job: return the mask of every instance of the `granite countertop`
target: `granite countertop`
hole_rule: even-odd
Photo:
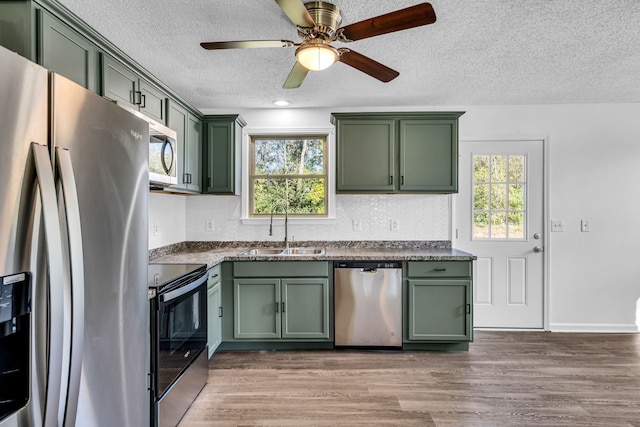
[[[474,255],[452,248],[449,241],[431,241],[427,242],[293,242],[290,247],[325,247],[325,254],[320,255],[316,254],[292,255],[285,256],[279,255],[257,255],[247,256],[238,254],[248,249],[258,247],[282,247],[272,242],[189,242],[170,248],[150,251],[150,263],[196,263],[205,264],[210,268],[224,261],[375,261],[468,261],[476,259]]]

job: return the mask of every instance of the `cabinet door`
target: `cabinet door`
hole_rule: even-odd
[[[234,155],[234,121],[229,121],[225,122],[215,122],[207,124],[207,193],[234,194],[234,167],[235,162]]]
[[[143,79],[140,79],[138,89],[140,93],[140,99],[135,101],[139,103],[139,111],[151,118],[165,125],[167,119],[166,116],[166,95],[161,91],[150,84]]]
[[[222,326],[220,314],[221,304],[221,285],[219,279],[207,291],[208,298],[207,302],[208,306],[208,322],[207,326],[208,340],[208,357],[211,358],[215,351],[221,343],[222,339]]]
[[[280,338],[281,334],[280,305],[280,279],[234,279],[234,338],[254,338],[265,339]]]
[[[328,278],[311,278],[297,279],[281,279],[282,289],[282,338],[329,338],[329,289]]]
[[[121,103],[137,110],[138,106],[134,102],[134,94],[137,86],[138,76],[132,71],[124,66],[108,55],[102,53],[102,95],[107,98]]]
[[[434,192],[453,193],[457,192],[457,167],[458,163],[457,120],[400,120],[400,191],[413,192]]]
[[[337,132],[337,192],[392,192],[395,187],[395,120],[369,120],[345,119],[339,121]]]
[[[190,179],[188,172],[185,168],[187,153],[187,143],[186,139],[187,121],[187,111],[177,104],[169,102],[167,126],[176,132],[177,144],[177,183],[174,187],[187,189]]]
[[[201,192],[201,183],[202,179],[201,174],[202,163],[201,146],[202,145],[201,136],[202,122],[196,117],[189,113],[187,116],[185,158],[185,171],[190,174],[191,179],[187,189],[197,192]]]
[[[96,92],[97,88],[97,48],[89,41],[62,22],[44,10],[40,9],[40,34],[39,38],[40,54],[40,63],[49,70],[60,74],[68,78],[90,90]]]
[[[422,279],[418,280],[408,279],[408,340],[427,341],[471,341],[471,280],[433,279]]]

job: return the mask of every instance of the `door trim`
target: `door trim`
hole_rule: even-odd
[[[549,183],[550,163],[550,149],[549,136],[515,135],[478,136],[467,136],[461,135],[458,143],[489,142],[526,141],[540,141],[543,145],[543,204],[543,239],[542,244],[545,249],[543,253],[543,331],[550,331],[550,315],[549,311],[550,301],[550,273],[551,269],[550,256],[552,252],[550,234],[550,187]],[[454,247],[457,240],[456,228],[458,228],[457,219],[458,198],[459,192],[451,197],[450,222],[451,227],[450,234]],[[458,156],[460,156],[460,150]]]

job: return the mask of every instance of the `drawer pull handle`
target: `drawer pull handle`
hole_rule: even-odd
[[[217,274],[212,275],[211,278],[215,278],[219,276],[219,274],[215,273]]]
[[[438,272],[442,272],[446,271],[446,268],[437,268],[432,271]]]

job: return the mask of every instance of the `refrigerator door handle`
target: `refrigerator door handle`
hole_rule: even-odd
[[[53,174],[48,147],[33,142],[31,146],[42,207],[42,217],[44,228],[46,252],[48,268],[49,306],[48,366],[45,403],[43,419],[43,427],[58,426],[58,412],[60,400],[63,356],[64,348],[64,288],[64,280],[62,250],[62,243],[60,231],[60,222]]]
[[[58,147],[55,154],[57,171],[58,171],[64,200],[64,209],[66,217],[69,257],[71,296],[71,341],[69,374],[64,425],[73,427],[76,423],[76,416],[78,403],[84,343],[84,270],[83,251],[78,198],[75,177],[69,151]]]

